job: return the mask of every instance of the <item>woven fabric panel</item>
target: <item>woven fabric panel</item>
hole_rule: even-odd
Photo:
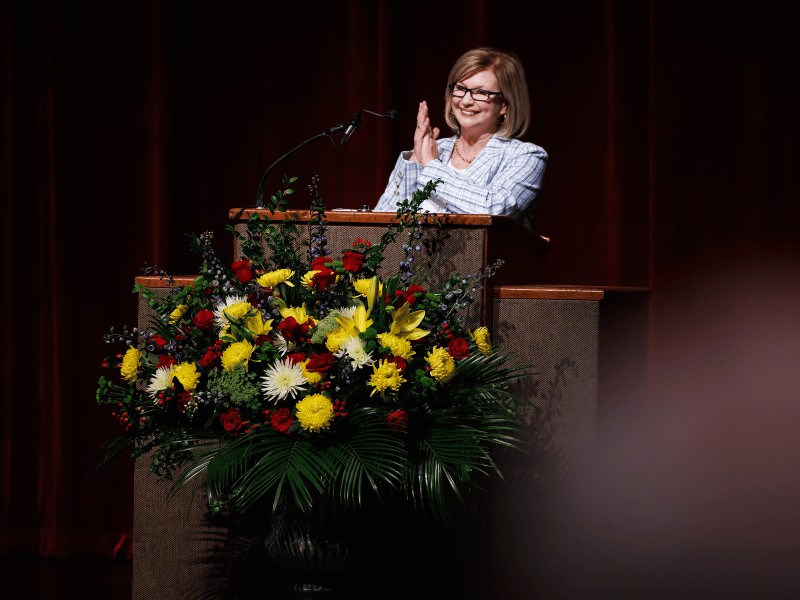
[[[562,598],[543,569],[557,540],[552,537],[550,522],[556,518],[563,519],[561,495],[573,485],[592,454],[597,419],[599,314],[599,301],[527,299],[493,299],[493,342],[518,354],[514,363],[533,365],[537,374],[528,376],[513,385],[513,391],[534,405],[522,410],[523,429],[520,436],[528,447],[528,452],[504,451],[493,454],[506,480],[493,480],[490,489],[486,562],[490,586],[482,591],[481,598],[501,597],[510,600]]]
[[[540,465],[549,479],[568,473],[572,463],[593,440],[597,419],[599,301],[528,299],[494,299],[495,330],[492,339],[518,355],[515,360],[517,364],[533,364],[538,374],[529,376],[514,384],[513,391],[531,402],[535,408],[526,411],[523,418],[526,428],[524,433],[526,440],[535,451],[534,456],[548,459]]]
[[[211,599],[224,597],[228,590],[229,550],[227,522],[223,518],[213,519],[207,506],[204,480],[199,483],[197,494],[192,503],[193,485],[188,485],[167,503],[166,498],[171,482],[159,482],[149,470],[149,459],[143,458],[136,462],[134,481],[134,505],[133,600]]]
[[[424,288],[437,287],[445,282],[452,273],[458,273],[464,276],[474,275],[484,270],[484,249],[486,230],[481,228],[469,229],[453,229],[426,227],[423,231],[422,237],[413,244],[420,244],[420,251],[414,253],[415,271],[425,272],[432,267]],[[331,224],[327,236],[328,247],[334,252],[333,258],[341,258],[340,251],[352,246],[353,241],[358,238],[367,240],[376,245],[386,230],[385,226],[341,225]],[[398,271],[400,262],[403,257],[403,245],[409,242],[407,234],[400,234],[395,243],[388,246],[385,253],[384,268],[379,274],[383,277],[390,276]],[[459,314],[464,315],[466,325],[471,328],[479,326],[482,310],[482,297],[479,291],[475,293],[475,302]],[[307,226],[299,226],[301,233],[298,237],[306,240],[310,240]],[[237,243],[235,254],[237,261],[242,258],[241,250]],[[236,229],[240,232],[245,231],[245,224],[236,224]],[[265,255],[270,256],[270,251],[264,246]],[[297,249],[303,249],[302,245],[298,239]]]
[[[145,456],[136,462],[134,480],[133,600],[147,600],[158,598],[163,600],[221,598],[228,590],[229,555],[228,528],[223,518],[212,519],[206,503],[204,480],[199,482],[197,496],[192,503],[193,485],[188,485],[167,503],[167,494],[172,483],[158,480],[149,470],[150,458]],[[148,330],[152,319],[157,313],[148,306],[145,298],[139,294],[138,328],[143,331]],[[157,296],[163,297],[170,292],[170,288],[150,288]]]

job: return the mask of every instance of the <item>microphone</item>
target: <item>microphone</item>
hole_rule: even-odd
[[[365,111],[361,110],[354,113],[351,118],[347,125],[342,138],[338,145],[341,145],[345,143],[356,129],[360,126],[361,122],[361,114]]]
[[[387,117],[393,119],[397,117],[399,113],[398,112],[398,111],[394,109],[390,109],[387,114],[383,114],[374,112],[364,109],[363,113],[364,112],[377,116],[383,117]]]
[[[343,145],[360,125],[362,121],[361,117],[362,113],[366,113],[382,117],[387,117],[393,119],[398,116],[398,111],[394,109],[389,110],[386,114],[377,113],[366,109],[355,112],[348,123],[344,126],[340,125],[330,129],[329,132],[334,135],[337,134],[344,128],[344,133],[340,141],[334,145],[337,147]]]
[[[365,112],[376,116],[387,117],[394,119],[398,114],[397,110],[392,109],[386,114],[382,114],[364,109],[353,113],[349,122],[345,125],[336,125],[321,133],[307,140],[281,157],[269,167],[262,177],[257,192],[257,200],[254,208],[263,209],[265,206],[265,182],[270,173],[281,163],[304,147],[318,140],[326,137],[330,139],[334,147],[338,147],[347,141],[352,134],[361,124],[361,115]],[[337,144],[332,138],[344,130],[344,133],[341,140]],[[247,207],[243,207],[238,212],[233,220],[238,220],[242,213]]]

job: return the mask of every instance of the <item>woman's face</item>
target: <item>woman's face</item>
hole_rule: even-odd
[[[462,97],[451,96],[452,107],[454,115],[460,126],[462,133],[468,133],[472,135],[483,133],[494,133],[498,129],[500,116],[506,113],[507,108],[502,96],[497,95],[491,96],[488,101],[474,101],[468,92]],[[501,91],[494,73],[490,70],[484,70],[458,81],[457,84],[474,91],[481,90],[492,92],[497,92]]]

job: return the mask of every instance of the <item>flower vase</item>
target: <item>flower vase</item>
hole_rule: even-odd
[[[362,556],[355,529],[354,511],[324,495],[316,498],[311,509],[303,513],[292,499],[281,498],[273,518],[271,531],[265,542],[267,554],[279,567],[297,576],[297,580],[289,586],[289,591],[294,598],[305,600],[330,597],[342,575],[354,567]]]

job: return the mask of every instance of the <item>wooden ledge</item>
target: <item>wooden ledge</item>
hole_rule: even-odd
[[[493,297],[505,299],[550,299],[573,300],[601,300],[611,297],[617,297],[623,295],[629,295],[640,296],[645,298],[651,296],[650,288],[637,287],[605,286],[601,287],[573,285],[553,285],[542,284],[538,285],[501,285],[493,288]]]
[[[172,287],[168,285],[169,281],[167,278],[161,278],[158,276],[137,276],[135,279],[135,283],[151,288],[161,288]],[[180,275],[178,276],[173,276],[176,285],[191,286],[198,275]]]
[[[572,285],[506,285],[493,288],[494,298],[513,299],[550,299],[573,300],[602,300],[604,296],[604,288]]]

